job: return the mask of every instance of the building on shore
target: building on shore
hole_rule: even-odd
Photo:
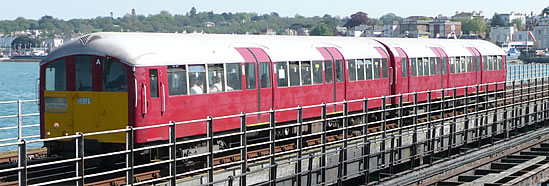
[[[461,37],[462,33],[462,29],[461,22],[445,20],[435,20],[437,21],[429,22],[429,28],[430,38],[457,38]]]

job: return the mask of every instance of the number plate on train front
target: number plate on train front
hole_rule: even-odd
[[[92,99],[90,98],[84,97],[82,98],[78,98],[77,101],[78,104],[92,104]]]

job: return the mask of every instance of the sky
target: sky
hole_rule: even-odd
[[[230,12],[253,12],[261,14],[276,12],[281,16],[292,17],[297,14],[308,17],[328,15],[345,17],[360,11],[368,13],[370,17],[377,18],[388,13],[393,13],[402,17],[415,16],[419,15],[433,17],[439,15],[452,16],[458,11],[483,11],[483,16],[490,17],[496,12],[501,13],[517,12],[528,13],[533,12],[539,14],[544,8],[549,6],[549,0],[457,0],[453,1],[443,0],[324,0],[93,0],[89,1],[67,0],[32,0],[18,1],[10,0],[1,3],[0,20],[12,20],[18,17],[23,17],[29,19],[38,19],[43,16],[47,15],[66,20],[77,18],[93,18],[99,16],[109,16],[112,11],[115,17],[121,17],[135,9],[137,14],[145,15],[156,14],[163,10],[167,11],[173,14],[185,14],[194,6],[198,12],[206,11],[215,13]]]

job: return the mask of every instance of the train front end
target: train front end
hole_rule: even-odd
[[[129,103],[128,92],[128,83],[132,77],[131,68],[115,58],[96,55],[91,55],[86,52],[79,54],[75,51],[79,47],[84,48],[84,45],[75,47],[62,47],[52,53],[54,57],[49,57],[40,64],[40,102],[41,124],[41,138],[46,139],[74,135],[78,132],[89,133],[127,128],[129,117]],[[124,133],[85,136],[86,146],[86,151],[102,151],[117,148],[122,148],[126,139]],[[73,151],[75,146],[74,138],[50,141],[45,143],[50,154],[55,154]],[[63,50],[71,51],[72,55],[67,55]]]

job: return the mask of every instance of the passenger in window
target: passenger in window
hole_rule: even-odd
[[[191,91],[191,95],[199,94],[203,94],[203,84],[200,78],[196,78],[196,77],[190,82],[192,82]]]
[[[213,81],[211,85],[210,86],[209,93],[223,92],[223,87],[222,76],[218,75],[212,79]],[[233,88],[228,86],[226,86],[227,91],[233,91]]]

